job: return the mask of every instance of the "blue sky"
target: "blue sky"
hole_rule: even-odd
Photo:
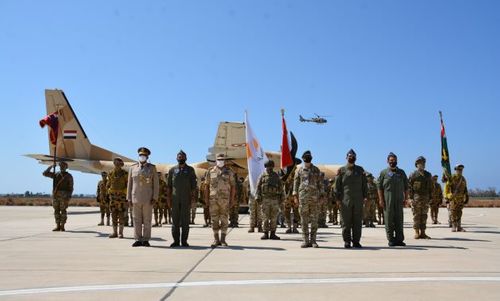
[[[377,175],[386,165],[386,155],[391,151],[399,155],[400,166],[410,173],[416,156],[425,155],[431,173],[440,173],[439,109],[444,113],[452,164],[463,163],[470,188],[500,187],[498,177],[500,91],[500,1],[448,1],[435,1],[69,1],[0,1],[0,99],[2,103],[4,124],[0,130],[4,171],[0,175],[0,193],[32,191],[47,192],[51,190],[51,182],[40,175],[45,168],[21,154],[48,152],[47,136],[37,123],[45,114],[44,88],[58,88],[64,90],[92,143],[133,158],[138,146],[146,145],[152,149],[152,162],[173,162],[180,147],[186,151],[190,162],[202,161],[213,143],[218,121],[243,121],[245,108],[255,133],[267,150],[278,150],[281,138],[280,109],[285,107],[288,127],[298,137],[300,153],[310,148],[317,163],[344,163],[346,151],[353,147],[358,154],[358,163]],[[94,193],[98,176],[74,172],[76,193]],[[329,123],[323,126],[298,122],[298,115],[310,116],[315,113],[329,115]]]

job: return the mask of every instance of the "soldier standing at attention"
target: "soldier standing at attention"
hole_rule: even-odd
[[[431,203],[431,218],[433,222],[433,224],[440,224],[438,220],[438,216],[439,208],[443,201],[443,193],[441,185],[438,182],[438,176],[434,174],[433,179],[433,189]]]
[[[288,228],[285,233],[289,234],[294,233],[299,233],[298,228],[298,222],[300,218],[299,213],[299,205],[294,196],[293,195],[294,176],[296,171],[296,166],[294,166],[293,169],[287,178],[284,184],[285,195],[285,199],[283,207],[284,209],[284,215],[286,224]]]
[[[354,248],[361,248],[360,239],[361,238],[363,214],[363,204],[367,202],[367,197],[368,193],[366,177],[365,178],[364,170],[361,166],[355,165],[356,159],[356,153],[351,149],[347,154],[347,164],[339,169],[337,175],[335,185],[337,201],[340,202],[342,219],[342,234],[345,248],[351,248],[351,241]]]
[[[132,246],[134,247],[143,246],[148,247],[150,246],[149,241],[151,237],[152,217],[152,204],[158,200],[159,194],[159,181],[156,166],[147,162],[148,158],[151,153],[149,149],[142,147],[138,149],[139,161],[130,167],[128,178],[127,197],[129,204],[132,203],[133,207],[134,231],[134,235],[135,241]]]
[[[229,207],[234,204],[236,190],[235,185],[235,176],[233,172],[229,167],[225,166],[226,156],[222,153],[216,154],[216,165],[208,170],[206,176],[207,186],[205,192],[205,199],[208,200],[212,223],[212,227],[214,234],[214,241],[211,246],[213,248],[220,246],[228,246],[226,240],[228,224]],[[220,233],[220,240],[219,237],[219,231]]]
[[[199,197],[200,201],[203,205],[204,224],[203,227],[206,228],[210,226],[211,226],[211,219],[209,209],[208,201],[205,197],[205,193],[207,185],[206,180],[207,179],[203,176],[201,179],[201,181],[199,189]]]
[[[256,198],[257,202],[261,203],[262,209],[262,214],[264,218],[264,235],[260,238],[264,240],[268,239],[277,240],[281,239],[276,234],[278,212],[284,198],[283,185],[279,175],[273,170],[274,166],[274,160],[270,160],[265,163],[266,170],[260,176],[257,183]]]
[[[43,176],[48,177],[53,179],[53,202],[54,214],[56,226],[52,231],[66,231],[64,226],[67,220],[67,208],[73,192],[73,178],[71,174],[66,171],[68,167],[67,162],[60,162],[59,164],[60,172],[52,172],[50,171],[53,167],[55,171],[55,165],[50,166],[43,172]]]
[[[327,179],[326,181],[324,172],[320,172],[320,177],[321,187],[319,200],[320,200],[319,206],[318,225],[319,228],[328,228],[326,221],[327,216],[328,190],[327,190],[329,185]]]
[[[229,227],[234,228],[238,228],[239,226],[239,206],[242,201],[243,191],[243,179],[239,179],[235,173],[236,192],[235,201],[233,205],[231,206],[230,211],[230,218],[229,216],[230,222]]]
[[[194,225],[195,223],[196,213],[198,201],[198,197],[197,197],[199,193],[198,187],[196,187],[194,192],[194,196],[196,196],[192,198],[190,212],[190,220],[189,224]]]
[[[426,159],[422,156],[420,156],[415,160],[415,165],[418,169],[409,175],[409,196],[411,200],[412,209],[415,234],[414,239],[429,239],[431,238],[425,234],[427,218],[433,187],[432,176],[429,172],[425,170]]]
[[[450,213],[452,225],[452,232],[465,232],[461,225],[462,212],[464,205],[468,203],[469,198],[466,180],[463,176],[464,165],[458,164],[455,168],[456,173],[452,175],[449,181],[448,185],[445,186],[445,194],[450,201]]]
[[[178,247],[181,243],[183,247],[189,247],[188,241],[191,206],[193,199],[196,200],[197,196],[197,180],[194,168],[186,164],[187,157],[186,153],[181,150],[177,155],[177,160],[178,164],[170,169],[167,176],[168,202],[172,209],[172,230],[171,228],[173,242],[169,247]]]
[[[389,167],[381,171],[378,181],[379,206],[383,208],[384,212],[385,228],[389,246],[407,246],[404,242],[403,219],[403,210],[404,204],[408,198],[408,180],[405,172],[397,167],[397,156],[392,152],[388,155],[387,160]]]
[[[316,240],[318,225],[318,216],[319,196],[322,185],[320,181],[320,170],[312,164],[312,155],[310,151],[307,151],[303,153],[302,157],[304,164],[298,168],[295,174],[294,183],[293,194],[299,206],[301,221],[303,242],[301,246],[303,248],[311,247],[318,248]],[[310,232],[309,229],[309,223],[310,225]]]
[[[128,172],[122,169],[124,165],[123,160],[118,157],[113,160],[114,168],[108,175],[107,184],[107,190],[110,201],[110,208],[112,220],[113,232],[108,238],[117,238],[115,237],[123,238],[123,230],[125,222],[125,217],[127,214],[127,190]],[[119,233],[117,231],[119,226]]]
[[[107,175],[106,171],[101,173],[102,179],[98,182],[96,195],[97,197],[97,201],[99,205],[100,209],[101,220],[98,224],[98,226],[103,226],[104,224],[104,217],[106,214],[107,220],[106,225],[109,226],[110,224],[110,216],[109,199],[107,191]]]
[[[152,225],[152,227],[161,227],[162,225],[162,219],[164,214],[164,210],[167,202],[167,186],[165,181],[162,176],[161,172],[158,172],[159,184],[159,197],[157,201],[153,204],[153,208],[154,214],[155,224]]]
[[[254,233],[255,231],[255,227],[259,228],[258,229],[258,232],[263,232],[262,225],[262,216],[261,205],[256,201],[254,196],[251,193],[250,185],[248,176],[247,176],[244,182],[244,186],[245,185],[248,192],[248,199],[250,218],[250,229],[249,227],[248,233]]]
[[[370,227],[375,228],[374,222],[375,220],[375,212],[378,201],[378,195],[377,188],[374,182],[374,178],[371,173],[367,172],[366,174],[368,194],[367,195],[367,201],[364,208],[364,223],[366,227]]]

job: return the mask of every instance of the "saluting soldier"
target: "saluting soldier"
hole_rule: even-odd
[[[48,177],[53,179],[53,191],[52,189],[53,201],[54,215],[56,226],[52,231],[65,231],[65,224],[67,220],[67,208],[73,192],[73,178],[71,174],[66,171],[68,167],[67,162],[60,162],[59,164],[60,172],[53,172],[49,171],[53,168],[55,169],[55,165],[50,166],[43,172],[43,176]]]
[[[98,182],[96,196],[100,209],[101,220],[98,226],[103,226],[104,224],[104,217],[106,214],[107,220],[106,225],[109,226],[110,224],[110,216],[109,199],[107,191],[107,172],[103,172],[101,173],[102,179]]]
[[[123,230],[125,223],[125,217],[127,214],[127,190],[128,172],[123,169],[124,163],[121,158],[118,157],[113,160],[114,168],[113,170],[109,172],[107,182],[107,190],[110,201],[110,208],[112,220],[113,233],[108,238],[117,238],[115,237],[123,238]]]
[[[274,160],[270,160],[265,163],[265,171],[260,175],[257,183],[256,196],[256,201],[262,204],[262,214],[264,218],[264,233],[261,239],[266,240],[266,239],[279,240],[280,238],[276,235],[277,219],[280,207],[284,199],[283,185],[279,175],[273,170],[274,166]]]
[[[225,165],[226,156],[222,153],[216,154],[216,165],[208,170],[206,176],[207,186],[205,192],[205,199],[209,200],[209,207],[212,220],[212,227],[214,235],[214,240],[211,246],[213,248],[220,246],[228,246],[226,240],[228,225],[229,207],[234,204],[236,191],[235,176],[233,171],[229,167]]]
[[[186,164],[187,156],[185,152],[181,150],[177,155],[177,160],[178,164],[170,169],[167,176],[167,188],[168,202],[172,209],[172,227],[171,231],[174,242],[169,247],[177,247],[181,244],[185,247],[189,246],[188,241],[191,205],[193,201],[197,198],[197,181],[194,168]],[[182,237],[181,234],[181,228],[182,230]]]
[[[159,198],[159,180],[156,168],[156,166],[147,162],[151,153],[150,150],[145,147],[138,148],[139,162],[131,166],[128,177],[127,196],[127,201],[133,205],[134,235],[135,241],[132,246],[134,247],[143,246],[148,247],[150,246],[149,241],[151,237],[152,217],[152,204]]]

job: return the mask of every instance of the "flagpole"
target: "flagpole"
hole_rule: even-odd
[[[55,143],[54,148],[53,168],[53,172],[55,175],[56,171],[56,161],[57,149],[57,145],[59,134],[59,105],[56,104],[57,120],[57,126]]]

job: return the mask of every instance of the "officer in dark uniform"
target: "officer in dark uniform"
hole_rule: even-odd
[[[181,244],[185,247],[189,246],[188,241],[191,203],[195,197],[196,199],[197,180],[194,168],[186,164],[187,157],[186,153],[181,150],[177,155],[178,164],[170,169],[167,175],[167,201],[172,209],[172,236],[174,241],[169,247],[177,247]],[[182,238],[181,235],[181,227],[182,229]]]

